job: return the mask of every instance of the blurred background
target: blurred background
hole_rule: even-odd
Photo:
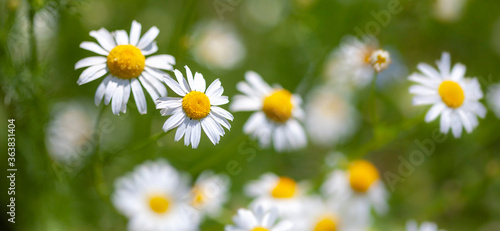
[[[307,181],[317,188],[342,152],[348,159],[366,158],[377,166],[386,185],[385,172],[397,173],[402,161],[419,148],[416,141],[431,139],[440,122],[425,123],[423,117],[428,108],[412,106],[407,77],[421,61],[434,65],[444,50],[451,53],[452,63],[460,62],[467,66],[466,76],[477,77],[485,94],[500,80],[500,2],[493,0],[390,0],[187,0],[183,1],[123,0],[0,0],[0,76],[1,86],[0,125],[7,131],[7,119],[16,119],[16,224],[8,223],[6,211],[0,214],[2,230],[125,230],[128,221],[114,209],[109,199],[114,180],[146,160],[164,158],[179,170],[187,172],[194,178],[206,169],[227,173],[228,165],[233,169],[231,195],[225,211],[218,219],[206,219],[200,230],[222,230],[236,210],[247,205],[250,200],[241,193],[243,185],[269,171]],[[92,54],[78,47],[82,41],[95,41],[88,33],[103,27],[111,31],[121,29],[129,30],[132,19],[143,24],[143,31],[155,25],[161,30],[157,40],[160,54],[169,54],[175,57],[177,70],[187,65],[194,71],[202,73],[208,83],[219,77],[225,90],[224,95],[231,97],[237,93],[235,86],[249,69],[256,71],[269,83],[279,83],[285,88],[298,93],[308,102],[311,92],[327,80],[331,55],[346,35],[362,36],[361,32],[374,34],[382,48],[390,52],[393,62],[390,68],[377,76],[374,99],[370,86],[356,87],[343,102],[356,111],[356,116],[345,116],[353,124],[338,142],[325,145],[310,137],[308,147],[292,153],[277,153],[272,149],[262,149],[241,131],[250,113],[237,113],[230,132],[215,147],[203,136],[199,149],[193,150],[174,140],[173,132],[156,140],[165,119],[148,99],[148,114],[140,116],[134,103],[129,102],[127,113],[115,117],[107,105],[103,110],[92,103],[99,80],[78,87],[76,83],[81,71],[74,71],[74,63]],[[402,230],[408,219],[433,221],[446,230],[500,230],[500,124],[497,98],[490,103],[483,102],[491,109],[475,131],[457,140],[448,134],[445,141],[436,143],[434,152],[391,189],[389,202],[390,210],[386,216],[376,216],[373,230]],[[1,203],[7,204],[8,178],[1,177]],[[7,150],[7,132],[0,132],[0,148]],[[58,145],[57,139],[77,144],[77,149]],[[62,123],[75,125],[66,132],[57,128]],[[371,104],[376,104],[375,123],[370,110]],[[0,161],[7,170],[7,154]],[[389,18],[382,17],[380,12],[389,12]],[[100,155],[92,155],[97,145]],[[101,112],[100,124],[94,125]],[[256,153],[256,158],[248,158],[250,153]]]

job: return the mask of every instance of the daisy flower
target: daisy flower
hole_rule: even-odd
[[[478,80],[475,78],[464,78],[466,67],[459,63],[455,64],[450,72],[450,57],[449,53],[443,53],[440,61],[437,61],[438,70],[424,63],[420,63],[417,67],[421,72],[410,75],[408,79],[419,84],[410,87],[410,93],[415,94],[413,101],[413,105],[433,105],[427,113],[425,119],[426,122],[430,122],[436,119],[440,116],[440,129],[442,133],[448,133],[450,128],[455,138],[461,137],[462,127],[470,134],[474,128],[478,126],[479,122],[477,117],[484,118],[486,113],[486,109],[479,101],[483,96]]]
[[[378,41],[372,37],[365,37],[361,40],[352,36],[346,36],[342,41],[339,47],[332,52],[326,62],[325,67],[324,74],[327,79],[327,81],[333,84],[344,85],[355,87],[363,87],[367,85],[371,82],[375,72],[373,64],[377,59],[372,58],[372,54],[379,48]]]
[[[170,116],[163,125],[163,130],[166,132],[178,126],[175,136],[175,141],[179,141],[184,135],[184,143],[187,147],[190,143],[195,150],[199,144],[201,136],[201,128],[213,144],[218,144],[221,136],[225,134],[224,130],[222,126],[229,130],[230,126],[228,120],[234,120],[233,115],[219,106],[229,103],[228,96],[221,96],[224,90],[219,79],[214,80],[207,89],[205,81],[201,73],[196,72],[194,76],[188,66],[185,65],[187,81],[179,70],[174,71],[177,81],[168,76],[164,76],[164,80],[171,89],[182,98],[174,97],[161,97],[156,102],[156,108],[161,110],[162,116]]]
[[[141,24],[133,20],[130,32],[130,37],[125,30],[119,30],[111,33],[103,27],[97,31],[91,31],[89,35],[96,39],[99,44],[92,42],[81,42],[80,47],[100,55],[82,59],[75,64],[75,69],[87,67],[80,76],[77,82],[80,85],[93,81],[101,77],[106,76],[97,89],[95,96],[95,104],[99,105],[104,98],[104,105],[111,103],[113,113],[117,115],[121,112],[126,113],[126,106],[132,92],[138,109],[141,114],[147,114],[147,105],[143,89],[143,86],[154,101],[158,98],[167,95],[167,90],[163,83],[163,76],[169,75],[159,69],[172,71],[175,60],[173,56],[169,55],[158,55],[145,57],[154,53],[158,50],[155,39],[159,33],[158,28],[154,27],[150,28],[141,38]]]
[[[244,125],[244,132],[259,140],[261,147],[269,147],[272,141],[275,149],[280,152],[299,149],[306,146],[307,142],[304,130],[297,119],[303,119],[304,113],[301,107],[301,97],[279,87],[273,88],[263,81],[260,75],[252,71],[248,71],[245,75],[246,82],[242,81],[237,84],[237,89],[245,95],[235,95],[230,106],[230,111],[255,111]]]
[[[378,72],[380,72],[388,68],[389,64],[391,63],[390,54],[388,51],[382,50],[381,49],[374,51],[370,56],[369,61],[371,64],[374,70],[375,70]]]
[[[488,91],[487,98],[486,97],[489,106],[491,110],[495,113],[496,117],[500,119],[500,84],[496,84],[491,86],[490,86]]]
[[[387,196],[387,192],[380,178],[379,172],[373,164],[365,160],[357,160],[350,163],[347,170],[336,170],[327,176],[327,179],[321,189],[323,194],[329,197],[331,200],[343,202],[342,209],[347,216],[357,218],[359,224],[369,224],[371,218],[370,213],[372,206],[378,214],[384,214],[388,211]]]
[[[305,109],[306,113],[305,126],[313,143],[324,146],[331,146],[344,141],[353,135],[358,126],[359,120],[359,116],[356,108],[352,106],[353,104],[345,94],[338,93],[330,87],[320,87],[311,91],[311,92],[307,98]]]
[[[262,206],[266,208],[272,207],[276,207],[282,216],[290,217],[302,213],[303,194],[304,196],[307,187],[305,183],[299,184],[294,180],[288,177],[280,177],[272,173],[267,173],[262,175],[260,179],[249,183],[245,187],[245,194],[250,197],[255,198],[251,206]]]
[[[195,183],[191,191],[191,205],[195,208],[201,211],[207,215],[214,217],[218,216],[223,205],[228,199],[229,179],[226,175],[217,175],[210,171],[203,171],[198,178]]]
[[[178,230],[182,231],[197,230],[200,221],[198,212],[190,206],[186,196],[189,192],[188,183],[187,179],[184,177],[165,161],[160,160],[153,162],[147,162],[137,167],[132,173],[116,180],[115,192],[112,197],[112,201],[118,211],[129,219],[128,230],[155,231],[165,230],[164,231]]]
[[[420,226],[419,228],[418,223],[412,220],[410,221],[408,221],[406,225],[406,231],[439,231],[438,227],[435,223],[429,222],[423,222]]]
[[[239,209],[237,215],[233,216],[233,221],[236,225],[228,225],[225,227],[225,231],[292,231],[292,224],[290,221],[284,220],[277,222],[278,218],[278,212],[276,208],[265,209],[265,207],[259,205],[252,210],[243,209]]]

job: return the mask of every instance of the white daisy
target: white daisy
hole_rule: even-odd
[[[168,76],[164,76],[165,83],[177,94],[183,98],[173,97],[161,97],[156,102],[157,109],[162,109],[160,113],[164,116],[172,115],[166,121],[163,126],[163,130],[166,132],[178,126],[175,136],[175,141],[179,141],[184,135],[184,143],[187,147],[190,143],[193,149],[197,148],[199,144],[201,136],[201,128],[205,132],[209,139],[214,144],[218,144],[221,136],[225,134],[224,130],[222,126],[229,130],[230,126],[228,120],[234,120],[233,115],[219,106],[229,103],[228,96],[221,96],[224,90],[218,78],[212,82],[207,89],[205,81],[201,73],[196,72],[194,76],[188,66],[185,65],[187,81],[179,70],[174,71],[177,81]]]
[[[80,85],[90,82],[106,75],[104,79],[98,87],[95,96],[95,104],[98,106],[103,99],[106,106],[111,102],[113,114],[119,115],[120,112],[125,113],[127,103],[132,92],[138,109],[141,114],[147,113],[147,105],[142,86],[146,89],[153,101],[160,97],[167,95],[167,90],[163,83],[163,76],[169,75],[159,69],[172,71],[175,63],[175,58],[170,55],[159,55],[144,57],[155,53],[158,49],[155,39],[159,33],[158,28],[154,27],[150,29],[141,37],[141,24],[133,20],[129,37],[126,31],[120,30],[111,33],[103,27],[97,31],[91,31],[90,35],[96,39],[99,44],[92,42],[82,42],[80,45],[81,48],[94,52],[102,56],[94,56],[82,59],[75,64],[75,69],[87,67],[81,74],[77,83]]]
[[[52,114],[52,119],[48,124],[46,129],[45,142],[50,156],[55,160],[63,164],[75,166],[79,164],[82,157],[86,156],[91,153],[94,148],[94,143],[93,136],[96,117],[96,111],[89,107],[89,105],[74,101],[69,101],[71,102],[62,103],[55,105]]]
[[[375,51],[379,48],[378,41],[372,37],[365,37],[362,41],[355,37],[351,36],[346,36],[342,41],[339,47],[331,53],[325,64],[324,74],[328,82],[330,82],[335,85],[338,85],[354,87],[362,87],[367,85],[371,82],[375,72],[371,62],[371,57],[374,51]]]
[[[233,216],[233,221],[236,225],[228,225],[225,227],[225,231],[292,231],[292,224],[290,221],[284,220],[277,222],[279,218],[278,212],[276,208],[265,209],[265,207],[259,205],[252,210],[243,209],[239,209],[237,215]]]
[[[437,0],[434,4],[434,14],[437,19],[444,22],[453,22],[457,21],[462,17],[465,7],[467,4],[467,0]]]
[[[370,56],[369,61],[374,69],[378,72],[380,72],[388,68],[388,67],[391,62],[390,53],[387,51],[379,49],[379,50],[374,51]]]
[[[193,45],[190,50],[197,62],[201,63],[210,68],[217,69],[231,69],[240,65],[246,55],[246,50],[241,41],[241,39],[234,28],[230,25],[217,22],[212,22],[208,23],[202,23],[196,27],[192,40]]]
[[[228,198],[228,191],[230,183],[229,178],[225,175],[217,175],[210,171],[203,171],[198,178],[195,183],[191,191],[191,205],[195,208],[201,211],[207,215],[213,217],[218,216],[223,205],[227,200]]]
[[[461,136],[463,126],[469,134],[474,128],[478,126],[479,122],[477,117],[484,118],[486,113],[486,109],[479,101],[483,96],[478,80],[475,78],[464,78],[466,67],[459,63],[455,64],[450,72],[450,57],[449,53],[443,53],[441,60],[437,62],[438,70],[424,63],[420,63],[417,67],[423,74],[415,73],[409,76],[408,80],[418,83],[418,85],[411,86],[409,91],[414,94],[413,105],[433,105],[426,115],[425,122],[431,122],[441,115],[440,128],[441,132],[446,133],[451,129],[453,134],[457,138]]]
[[[239,82],[236,88],[245,95],[236,95],[230,107],[230,111],[256,111],[248,120],[245,124],[243,129],[245,133],[250,135],[254,138],[257,138],[262,147],[269,147],[272,139],[276,151],[287,151],[299,149],[306,146],[307,142],[304,130],[302,126],[297,119],[303,120],[304,113],[301,107],[302,100],[300,96],[292,93],[280,87],[272,87],[262,80],[261,76],[252,71],[248,71],[245,75],[246,81]]]
[[[412,220],[410,221],[408,221],[406,225],[406,231],[439,231],[437,224],[430,222],[423,222],[420,226],[419,228],[418,223]]]
[[[267,173],[262,175],[260,179],[249,183],[245,187],[245,194],[250,197],[255,198],[251,205],[253,207],[258,205],[266,208],[272,207],[276,207],[282,216],[291,217],[301,213],[302,212],[303,200],[305,192],[307,187],[305,183],[298,184],[296,181],[288,177],[280,177],[272,173]]]
[[[500,84],[496,84],[491,86],[490,86],[488,91],[487,98],[486,97],[489,106],[491,110],[495,113],[496,117],[500,119]]]
[[[112,197],[112,201],[118,211],[129,218],[128,230],[141,231],[158,231],[162,230],[167,231],[175,230],[184,231],[197,230],[200,222],[200,217],[198,212],[193,208],[189,206],[189,202],[186,197],[189,193],[188,180],[165,161],[160,160],[153,162],[149,161],[139,166],[130,174],[116,180],[115,192]]]
[[[358,126],[359,120],[359,116],[356,109],[345,94],[338,93],[330,87],[319,87],[311,91],[311,92],[307,98],[305,126],[308,132],[312,142],[324,146],[332,146],[344,141],[353,135]]]
[[[358,160],[350,163],[347,171],[340,170],[336,170],[327,176],[327,179],[321,189],[323,194],[329,197],[331,200],[343,202],[341,208],[344,214],[349,217],[355,217],[359,224],[363,224],[368,225],[371,221],[371,208],[373,207],[378,214],[384,214],[388,211],[387,196],[387,192],[380,178],[379,172],[373,164],[364,160]]]

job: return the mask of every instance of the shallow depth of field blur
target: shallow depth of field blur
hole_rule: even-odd
[[[471,134],[464,132],[459,140],[448,134],[443,142],[432,142],[435,150],[420,163],[409,170],[401,167],[413,151],[421,149],[416,143],[432,140],[440,120],[427,123],[423,120],[429,106],[413,106],[407,78],[422,61],[434,66],[444,50],[451,53],[452,64],[459,62],[467,66],[467,77],[477,77],[486,95],[490,86],[500,82],[500,5],[499,1],[394,0],[202,0],[166,1],[140,0],[0,0],[0,76],[1,86],[0,125],[1,150],[7,150],[7,119],[16,119],[16,224],[8,223],[5,211],[0,214],[2,230],[125,230],[128,221],[111,204],[109,197],[113,192],[115,180],[146,160],[167,159],[177,170],[189,173],[193,180],[206,169],[228,173],[231,180],[230,196],[220,216],[214,219],[205,219],[199,230],[223,230],[238,208],[247,207],[251,199],[243,195],[243,185],[267,172],[288,176],[300,181],[308,179],[314,191],[318,188],[341,152],[348,159],[365,158],[376,165],[389,192],[389,212],[382,216],[374,214],[373,230],[403,230],[407,220],[436,222],[440,228],[448,230],[500,230],[500,121],[484,98],[481,102],[489,109],[486,117]],[[128,30],[133,19],[141,23],[143,33],[154,25],[161,31],[156,40],[159,48],[158,54],[170,54],[176,58],[175,68],[184,71],[184,65],[203,74],[208,84],[219,77],[230,101],[237,92],[236,83],[243,80],[246,70],[257,71],[269,84],[278,83],[307,100],[310,92],[323,83],[330,53],[339,46],[345,35],[360,36],[357,28],[366,33],[367,24],[382,48],[389,51],[393,62],[389,68],[378,75],[374,94],[370,84],[352,90],[350,104],[358,111],[359,117],[351,135],[334,145],[317,145],[309,135],[307,148],[292,152],[278,153],[272,148],[263,149],[241,130],[250,113],[235,111],[231,129],[215,147],[203,133],[199,149],[184,146],[182,142],[174,142],[174,132],[155,141],[153,135],[160,134],[164,120],[147,94],[148,112],[140,116],[133,100],[128,101],[127,113],[117,116],[112,114],[110,105],[94,106],[94,94],[101,79],[79,86],[76,82],[82,70],[73,70],[77,61],[94,54],[78,47],[82,41],[95,41],[88,32],[103,27],[111,31],[121,29]],[[85,128],[91,127],[103,107],[102,120],[108,121],[100,139],[90,137],[79,159],[67,164],[59,161],[57,151],[46,147],[52,135],[47,129],[59,109],[68,105],[80,105],[87,116],[69,115],[69,119]],[[228,30],[240,44],[208,44],[209,48],[198,48],[208,30]],[[395,1],[400,4],[401,11],[380,22],[375,15],[388,9]],[[7,204],[8,181],[2,175],[0,192],[2,205]],[[405,175],[391,188],[385,177],[386,172]],[[215,52],[221,46],[235,46],[227,54]],[[2,155],[0,169],[7,169],[7,155]],[[100,152],[98,158],[91,155],[97,142]],[[254,151],[256,158],[249,158]]]

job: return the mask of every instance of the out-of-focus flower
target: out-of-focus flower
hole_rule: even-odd
[[[210,171],[206,171],[201,173],[194,185],[191,191],[191,205],[205,214],[209,216],[214,217],[218,216],[223,205],[228,199],[229,179],[226,175],[217,175]]]
[[[75,69],[87,67],[81,74],[77,83],[80,85],[93,81],[107,74],[107,75],[98,87],[95,96],[95,104],[98,106],[104,97],[104,102],[107,106],[111,102],[112,110],[114,114],[119,115],[120,112],[125,113],[130,95],[132,90],[139,112],[143,114],[147,113],[147,106],[146,101],[142,87],[146,89],[150,96],[154,100],[167,95],[167,90],[163,82],[163,76],[170,76],[165,72],[161,71],[160,69],[172,71],[175,63],[175,57],[168,55],[157,55],[146,58],[145,56],[155,53],[158,49],[155,39],[159,33],[158,28],[154,27],[150,29],[141,37],[141,24],[133,20],[129,37],[126,31],[120,30],[111,33],[103,27],[97,31],[91,31],[90,35],[96,39],[99,44],[92,42],[82,42],[80,45],[81,48],[94,52],[102,56],[94,56],[83,59],[79,61],[75,64]]]
[[[190,206],[186,196],[189,194],[188,180],[165,161],[159,160],[154,162],[150,161],[146,162],[141,165],[136,167],[134,171],[128,175],[120,178],[116,180],[115,191],[112,197],[112,201],[119,212],[126,216],[129,220],[128,229],[133,230],[156,231],[187,230],[185,231],[197,230],[200,222],[200,215],[198,211]]]
[[[237,84],[237,89],[245,95],[235,95],[230,106],[230,111],[255,111],[244,125],[244,132],[259,140],[260,146],[266,148],[270,146],[272,139],[275,149],[280,152],[299,149],[303,147],[307,144],[306,136],[302,126],[297,119],[303,120],[304,113],[301,107],[302,100],[300,96],[293,94],[286,90],[278,86],[273,88],[263,81],[260,75],[252,71],[248,71],[245,75],[246,82],[242,81]]]
[[[163,125],[163,130],[166,132],[174,128],[178,127],[175,135],[175,141],[179,141],[184,135],[184,143],[187,147],[190,143],[195,150],[199,144],[201,136],[201,128],[205,132],[209,139],[214,145],[219,143],[220,139],[225,133],[223,127],[230,130],[230,125],[228,121],[234,119],[233,115],[219,106],[229,103],[228,96],[221,96],[224,90],[219,79],[214,80],[206,89],[206,83],[204,78],[201,73],[196,72],[194,76],[188,66],[185,65],[187,81],[179,70],[174,71],[177,81],[168,76],[163,77],[166,83],[176,94],[183,97],[161,97],[156,102],[157,109],[161,109],[162,116],[170,116]]]
[[[448,133],[451,127],[453,135],[457,138],[461,136],[463,126],[469,134],[478,126],[479,122],[477,117],[484,118],[487,111],[485,107],[478,101],[484,97],[477,78],[465,78],[466,67],[462,64],[458,63],[454,65],[450,72],[451,62],[449,53],[444,52],[442,55],[441,61],[437,61],[438,70],[424,63],[420,63],[417,67],[423,74],[415,73],[409,76],[409,80],[419,84],[410,87],[410,93],[415,94],[413,101],[413,105],[433,105],[426,115],[425,122],[431,122],[441,115],[440,128],[441,132]]]
[[[467,2],[467,0],[438,0],[435,2],[434,9],[434,13],[437,19],[438,19],[444,22],[452,22],[456,21],[460,19],[462,15]]]
[[[200,25],[195,30],[192,40],[192,46],[190,50],[196,61],[210,68],[217,69],[231,69],[237,67],[244,59],[246,55],[246,50],[241,41],[241,39],[232,26],[225,24],[214,22]]]
[[[260,205],[266,208],[272,207],[276,207],[282,216],[291,217],[301,213],[303,208],[303,196],[305,193],[307,187],[304,183],[300,184],[288,177],[280,177],[272,173],[267,173],[262,175],[260,179],[249,183],[245,187],[245,193],[249,196],[255,198],[251,205],[254,206]]]
[[[378,41],[372,37],[365,37],[362,41],[357,38],[350,36],[346,36],[341,43],[340,46],[331,53],[325,64],[324,74],[328,82],[339,85],[355,87],[363,87],[370,83],[374,74],[374,68],[372,65],[372,54],[379,49]],[[376,65],[377,56],[375,56],[373,60]]]
[[[95,110],[87,105],[80,102],[72,101],[70,102],[57,104],[54,108],[52,119],[48,124],[46,129],[45,142],[50,156],[55,160],[61,163],[69,165],[77,165],[81,159],[83,157],[91,153],[97,140],[93,140],[93,136],[96,116]]]
[[[327,87],[319,87],[311,92],[307,100],[306,107],[306,115],[305,124],[312,142],[324,146],[333,146],[338,143],[343,141],[351,136],[355,131],[359,122],[359,116],[357,110],[352,105],[348,98],[338,93],[336,93],[334,89]]]
[[[487,98],[486,97],[489,106],[491,110],[495,113],[496,117],[500,119],[500,84],[496,84],[491,86],[490,86],[488,91]]]
[[[357,221],[357,225],[364,226],[368,226],[371,221],[371,207],[379,214],[384,214],[388,211],[387,196],[387,192],[380,178],[379,172],[373,164],[365,160],[357,160],[350,163],[347,171],[339,170],[334,170],[327,178],[321,189],[323,194],[332,200],[342,202],[341,209],[347,217],[355,217]]]
[[[374,69],[378,72],[380,72],[383,70],[387,69],[389,65],[391,62],[391,60],[389,52],[384,50],[379,49],[379,50],[374,51],[370,56],[369,60],[373,68]]]
[[[437,224],[430,222],[423,222],[419,227],[416,221],[412,220],[410,221],[408,221],[406,225],[406,231],[439,231]],[[442,229],[441,231],[443,231]]]
[[[235,225],[228,225],[225,227],[225,231],[292,231],[292,223],[287,220],[283,220],[278,222],[279,218],[278,210],[272,207],[267,209],[263,206],[259,205],[250,210],[244,209],[239,209],[237,215],[233,216],[233,221]]]
[[[276,0],[251,0],[247,1],[243,1],[241,7],[241,14],[242,22],[249,28],[256,31],[265,31],[273,28],[281,22],[286,12],[285,11],[287,8],[286,4],[290,1]]]

